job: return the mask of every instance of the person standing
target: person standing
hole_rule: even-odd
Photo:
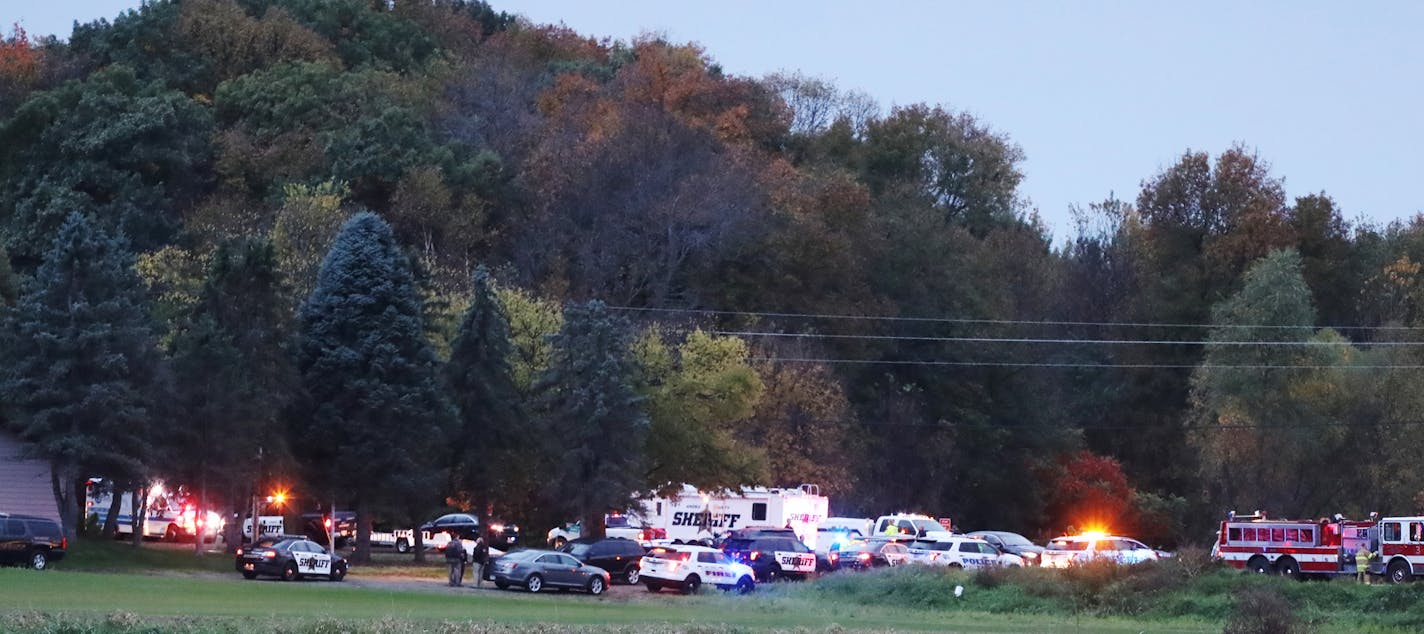
[[[481,587],[485,576],[485,570],[489,560],[489,549],[484,537],[480,536],[475,541],[473,547],[472,568],[476,575],[476,580],[477,587]]]
[[[1368,569],[1370,560],[1375,556],[1368,548],[1366,544],[1361,544],[1355,555],[1357,570],[1357,578],[1360,583],[1369,585]]]
[[[449,586],[458,588],[462,585],[466,555],[462,540],[452,533],[450,541],[446,545],[444,553],[449,568]]]

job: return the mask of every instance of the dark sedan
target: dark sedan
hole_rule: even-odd
[[[1024,559],[1027,566],[1038,566],[1044,548],[1035,544],[1020,534],[1004,531],[973,531],[966,535],[982,538],[1002,552],[1018,555]]]
[[[474,540],[482,535],[478,518],[473,515],[465,513],[453,513],[441,516],[420,526],[418,530],[433,533],[448,533],[461,540]],[[487,531],[482,532],[487,544],[493,547],[504,548],[517,543],[519,536],[519,527],[511,523],[504,523],[492,521]]]
[[[332,581],[343,581],[348,569],[347,561],[338,555],[328,553],[322,546],[303,537],[283,536],[258,540],[255,544],[238,550],[236,554],[236,569],[247,579],[253,579],[260,575],[274,576],[286,581],[292,581],[307,576],[325,577]]]
[[[879,567],[895,566],[908,562],[909,551],[906,545],[897,541],[877,540],[855,540],[846,544],[840,549],[837,569],[849,569],[862,570]]]
[[[583,590],[594,595],[601,595],[607,588],[610,582],[610,574],[601,568],[583,564],[569,554],[553,551],[532,549],[512,552],[497,559],[492,565],[492,576],[496,586],[502,590],[514,586],[522,586],[532,593],[537,593],[548,587]]]

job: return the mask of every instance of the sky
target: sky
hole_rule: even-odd
[[[993,1],[701,0],[490,0],[497,9],[520,14],[537,23],[562,23],[586,35],[627,39],[652,31],[676,42],[696,42],[730,74],[749,76],[794,69],[873,96],[886,108],[924,102],[971,113],[1024,149],[1022,191],[1060,240],[1072,233],[1069,209],[1115,196],[1132,201],[1143,183],[1190,149],[1217,154],[1238,142],[1260,154],[1293,197],[1323,191],[1334,197],[1348,218],[1384,222],[1424,212],[1424,76],[1424,39],[1416,36],[1424,18],[1424,2],[1226,1],[997,0]],[[0,0],[0,24],[18,21],[33,33],[66,36],[73,21],[109,17],[138,4],[136,0]]]

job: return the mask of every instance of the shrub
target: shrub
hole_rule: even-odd
[[[1272,590],[1264,588],[1248,588],[1238,593],[1234,609],[1224,629],[1224,634],[1298,634],[1310,631],[1308,627],[1296,614],[1294,610],[1282,595]]]

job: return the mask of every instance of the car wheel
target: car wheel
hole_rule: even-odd
[[[336,568],[334,569],[330,579],[335,582],[339,582],[343,581],[345,576],[347,572],[347,568],[343,566],[344,567]]]
[[[952,569],[963,569],[963,565],[959,563],[951,563],[947,566]]]
[[[254,572],[250,571],[244,571],[241,573],[244,579],[251,580],[255,579],[258,575]]]
[[[735,591],[739,594],[743,595],[751,593],[755,588],[755,583],[753,579],[747,576],[743,576],[738,581],[735,587]]]
[[[47,568],[49,559],[47,551],[42,550],[34,550],[29,557],[29,567],[34,570],[44,570]]]
[[[605,583],[603,578],[599,576],[594,576],[590,581],[587,589],[588,593],[595,596],[603,594],[606,588]]]
[[[1274,571],[1273,567],[1265,557],[1258,556],[1248,560],[1247,569],[1252,572],[1258,574],[1270,574]]]
[[[281,581],[292,581],[298,579],[298,571],[295,563],[289,563],[283,570],[281,577]]]
[[[500,580],[495,582],[496,587],[501,590],[507,590],[510,584],[506,581]]]
[[[683,594],[695,594],[700,590],[701,584],[700,577],[694,574],[685,579],[681,589]]]
[[[625,581],[630,585],[635,585],[639,582],[640,574],[640,568],[636,563],[628,566],[624,574]]]
[[[1408,564],[1403,561],[1395,561],[1390,564],[1387,571],[1387,577],[1390,582],[1396,584],[1407,583],[1412,581],[1413,577]]]
[[[662,587],[660,583],[653,581],[647,581],[645,585],[649,593],[656,593],[660,591]]]
[[[399,539],[396,543],[395,548],[398,554],[408,554],[412,549],[410,543],[405,539]]]
[[[1277,561],[1276,567],[1279,575],[1294,580],[1300,580],[1300,566],[1292,557],[1283,557]]]
[[[531,593],[538,593],[544,588],[544,583],[541,575],[537,574],[532,574],[526,581],[526,588]]]

